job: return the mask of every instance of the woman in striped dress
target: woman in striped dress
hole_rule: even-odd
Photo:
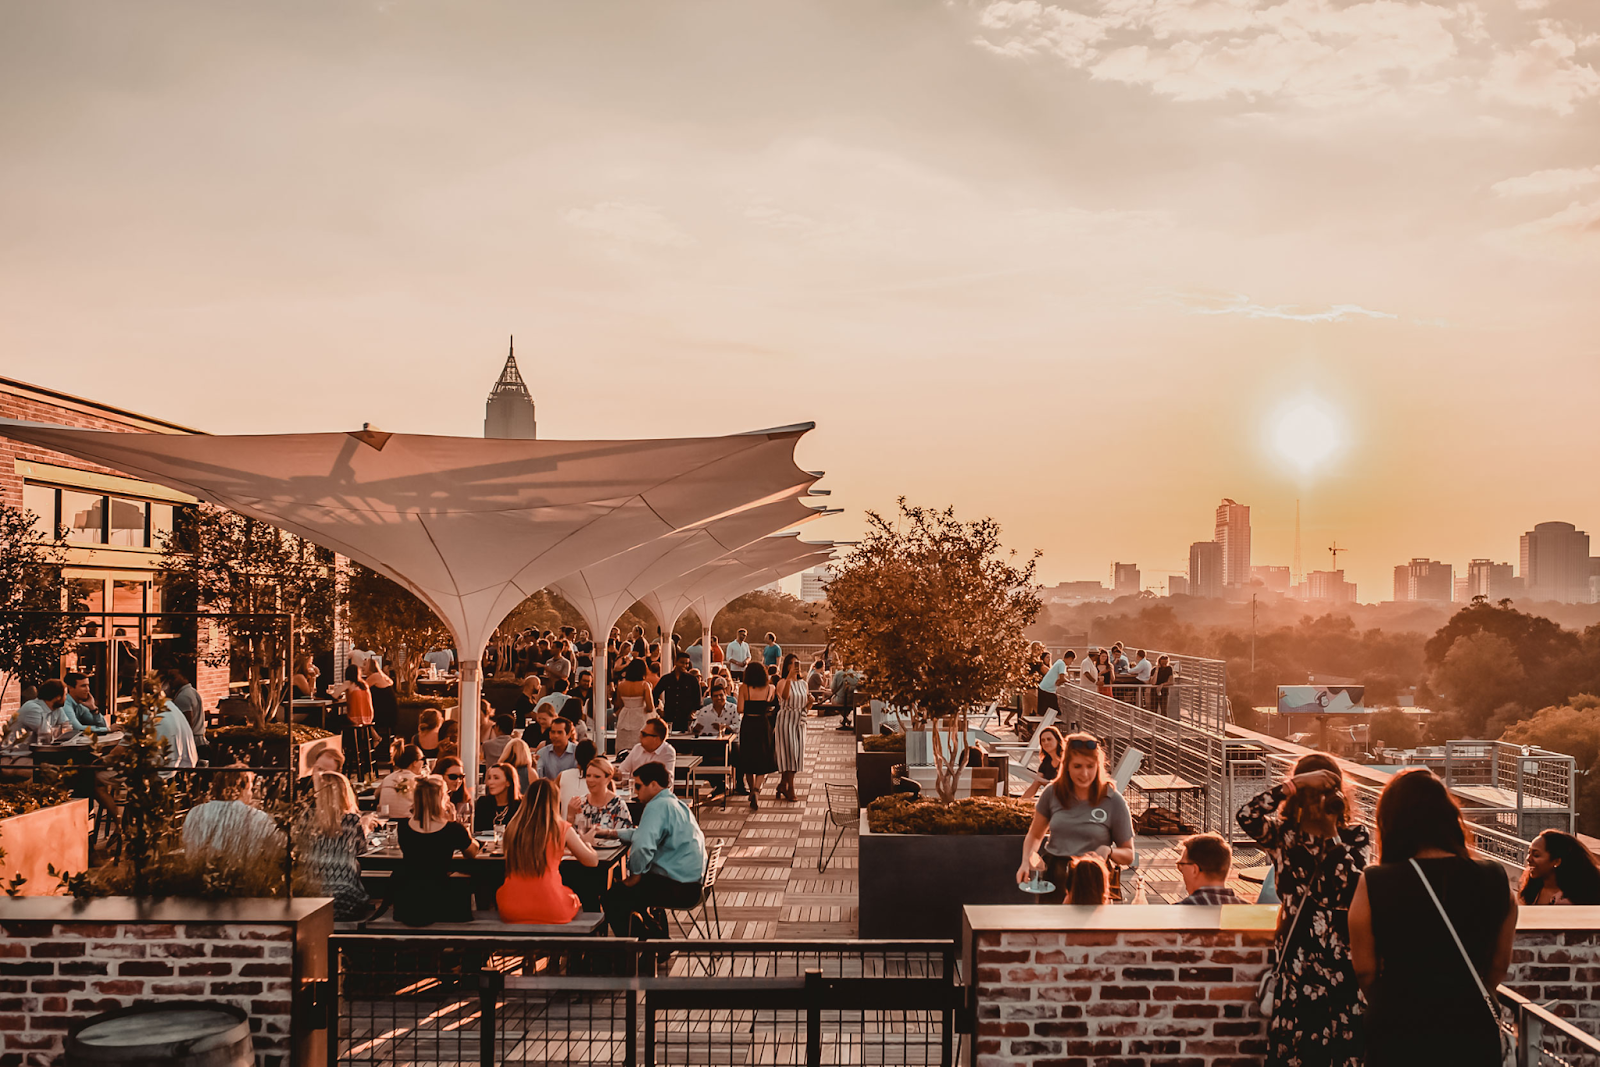
[[[792,653],[784,658],[777,687],[778,709],[775,727],[776,753],[781,779],[777,792],[778,799],[797,801],[794,786],[795,775],[803,768],[804,756],[805,713],[811,702],[805,681],[801,676],[799,657]]]

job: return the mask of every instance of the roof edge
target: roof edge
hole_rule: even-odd
[[[73,409],[95,414],[108,415],[163,432],[190,435],[207,435],[204,431],[158,418],[78,396],[58,390],[8,377],[0,376],[0,393],[9,393],[13,395],[30,395],[56,402]]]

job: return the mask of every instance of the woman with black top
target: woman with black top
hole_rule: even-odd
[[[1273,1013],[1268,1025],[1267,1067],[1360,1067],[1363,1053],[1362,1011],[1348,943],[1348,910],[1361,872],[1367,863],[1368,833],[1354,816],[1351,794],[1336,761],[1325,753],[1312,753],[1298,759],[1291,778],[1247,802],[1236,814],[1238,825],[1269,856],[1282,903],[1275,948],[1279,976]]]
[[[437,776],[425,776],[415,783],[412,818],[399,823],[398,837],[403,859],[395,874],[392,895],[395,918],[408,926],[425,926],[435,922],[468,922],[473,919],[471,891],[464,887],[452,894],[450,862],[459,851],[469,859],[478,856],[479,849],[464,826],[450,815],[446,805],[447,783]]]
[[[748,783],[750,809],[759,810],[758,796],[766,775],[778,771],[775,741],[775,730],[778,702],[776,691],[763,664],[754,661],[745,668],[738,704],[740,719],[739,744],[741,774]]]
[[[396,690],[394,680],[384,672],[377,657],[373,655],[364,663],[362,679],[370,691],[373,713],[373,724],[383,739],[393,738],[397,729],[398,711]]]
[[[1498,1011],[1485,997],[1507,976],[1518,914],[1505,871],[1499,863],[1474,856],[1471,833],[1444,784],[1427,768],[1415,768],[1395,774],[1381,794],[1376,813],[1381,862],[1364,870],[1348,912],[1352,958],[1367,1004],[1367,1067],[1437,1063],[1460,1067],[1496,1067],[1501,1062]]]
[[[1060,729],[1053,725],[1042,728],[1039,732],[1040,762],[1035,779],[1021,796],[1022,800],[1030,800],[1043,787],[1055,781],[1064,749],[1064,739]]]
[[[1521,903],[1532,905],[1600,905],[1600,867],[1584,845],[1572,835],[1557,830],[1545,830],[1530,843],[1526,859],[1526,866],[1519,890]]]
[[[1152,681],[1152,705],[1154,711],[1164,716],[1175,717],[1169,710],[1169,696],[1175,673],[1168,656],[1160,655],[1158,660]]]
[[[488,833],[497,825],[504,826],[515,813],[520,802],[519,778],[514,767],[502,763],[487,767],[484,776],[484,793],[475,801],[474,833]]]

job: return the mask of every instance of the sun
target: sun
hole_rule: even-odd
[[[1320,397],[1305,395],[1287,401],[1275,411],[1268,424],[1268,440],[1270,448],[1303,478],[1308,478],[1330,463],[1345,444],[1344,421],[1335,407]]]

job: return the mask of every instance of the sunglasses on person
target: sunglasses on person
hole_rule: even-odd
[[[464,780],[465,774],[461,772],[455,772],[451,773],[446,773],[444,777],[450,781],[457,781]]]
[[[1067,746],[1069,750],[1092,752],[1098,750],[1098,743],[1096,739],[1091,738],[1087,739],[1077,738],[1068,741]]]

